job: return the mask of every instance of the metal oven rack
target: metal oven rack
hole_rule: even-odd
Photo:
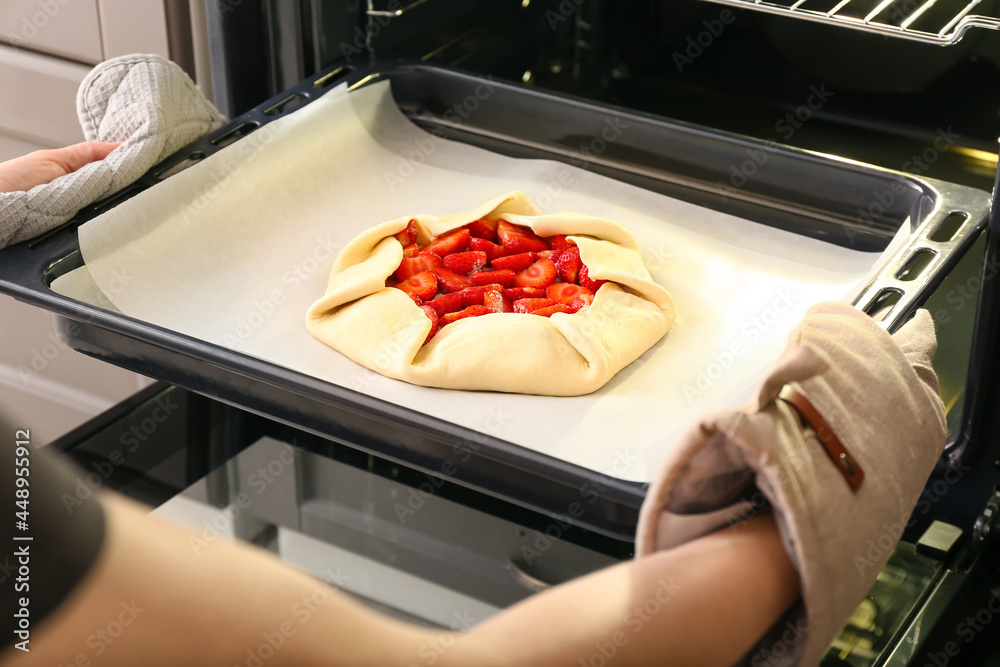
[[[944,0],[939,4],[939,0],[887,0],[783,0],[779,3],[762,0],[706,0],[715,3],[826,24],[853,28],[861,31],[943,46],[957,44],[970,28],[1000,29],[1000,17],[972,14],[973,9],[984,0],[970,0],[964,5],[951,6],[952,2]]]

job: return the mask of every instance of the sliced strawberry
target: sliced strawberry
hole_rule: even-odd
[[[492,312],[488,307],[481,305],[473,305],[461,311],[447,314],[439,319],[439,325],[442,327],[458,320],[488,314]]]
[[[576,299],[583,295],[588,295],[593,298],[593,293],[590,289],[571,283],[555,283],[547,287],[546,293],[547,297],[559,303],[567,305],[572,305]]]
[[[429,271],[424,271],[413,276],[399,283],[396,287],[401,290],[412,296],[416,296],[423,300],[427,300],[433,298],[437,291],[438,283],[438,279],[435,274]]]
[[[549,239],[551,246],[554,251],[560,251],[576,245],[564,235],[556,235]]]
[[[596,293],[601,286],[608,281],[603,280],[597,280],[589,278],[589,268],[582,264],[578,277],[580,285],[587,288]]]
[[[516,274],[515,281],[515,286],[520,287],[531,287],[544,288],[555,282],[556,276],[556,266],[550,259],[540,259],[535,262],[528,268]]]
[[[560,255],[557,261],[557,266],[559,278],[566,283],[576,283],[582,263],[580,257],[579,248],[572,246],[563,251]]]
[[[463,301],[463,306],[468,307],[474,305],[484,305],[485,293],[493,291],[501,291],[500,285],[491,284],[489,285],[468,287],[460,291]]]
[[[488,261],[486,253],[479,251],[469,251],[447,255],[443,260],[445,268],[454,272],[468,275],[468,274],[481,271],[484,269]]]
[[[405,247],[416,243],[417,237],[417,231],[416,220],[411,219],[404,230],[394,235],[401,245]]]
[[[505,296],[502,296],[502,312],[506,313],[510,313],[514,312],[513,307],[512,301]]]
[[[422,306],[424,303],[423,299],[422,299],[416,295],[409,292],[405,292],[405,290],[403,292],[407,293],[417,306]]]
[[[504,287],[513,287],[516,275],[514,271],[510,270],[494,270],[470,274],[469,278],[473,285],[479,285],[498,284]]]
[[[434,270],[439,280],[441,291],[445,293],[457,292],[472,285],[467,277],[461,274],[454,272],[442,267]]]
[[[584,293],[579,295],[570,305],[574,310],[574,312],[578,311],[583,308],[592,304],[595,298],[593,294],[588,294]]]
[[[410,258],[416,256],[419,252],[419,247],[416,243],[404,246],[403,251],[404,258]]]
[[[426,304],[436,311],[438,317],[448,313],[460,310],[464,307],[463,300],[461,292],[453,292],[455,293],[443,294],[438,296]]]
[[[419,273],[429,271],[433,271],[443,266],[443,262],[441,258],[433,254],[425,254],[421,253],[411,257],[404,257],[399,267],[393,276],[401,282]]]
[[[469,246],[470,233],[468,229],[461,228],[447,233],[438,237],[423,247],[423,252],[430,252],[442,257],[455,253],[465,251]]]
[[[541,251],[550,249],[548,242],[544,239],[525,227],[501,220],[498,225],[497,231],[498,239],[505,250],[505,254],[513,254],[531,251]]]
[[[553,262],[557,262],[559,256],[562,254],[563,250],[556,250],[551,250],[542,251],[537,253],[537,259],[546,258],[552,260]]]
[[[535,253],[531,252],[525,252],[501,257],[497,257],[490,261],[494,269],[502,270],[521,271],[529,267],[536,259]]]
[[[555,313],[561,312],[564,313],[571,313],[575,312],[571,307],[560,303],[553,304],[554,305],[536,310],[531,312],[531,314],[545,317],[549,317]]]
[[[493,312],[500,313],[505,312],[505,300],[499,290],[489,290],[484,293],[483,305],[488,308]]]
[[[531,313],[537,310],[555,305],[553,300],[546,298],[527,298],[518,300],[513,302],[513,308],[515,313]]]
[[[488,240],[474,237],[469,240],[469,246],[471,250],[484,252],[489,260],[491,261],[506,254],[502,247]]]
[[[423,311],[431,321],[432,325],[430,330],[424,342],[425,343],[431,339],[435,335],[439,328],[438,321],[438,314],[430,305],[422,305],[421,308]]]
[[[546,290],[542,288],[526,287],[522,288],[516,287],[514,288],[506,288],[501,291],[504,297],[512,301],[527,298],[546,298]]]
[[[464,227],[469,229],[472,237],[487,240],[493,242],[497,241],[497,231],[498,221],[493,221],[482,219],[468,224]]]

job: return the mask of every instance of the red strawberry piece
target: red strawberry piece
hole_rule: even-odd
[[[505,300],[499,290],[489,290],[484,293],[484,298],[483,305],[488,308],[493,312],[500,313],[505,312]]]
[[[474,305],[457,312],[447,314],[439,319],[439,325],[442,327],[458,320],[488,314],[492,312],[488,307],[481,305]]]
[[[545,317],[549,317],[555,313],[561,312],[564,313],[571,313],[575,312],[571,307],[560,303],[553,304],[554,305],[536,310],[531,312],[531,314]]]
[[[460,291],[463,301],[463,306],[468,307],[474,305],[483,305],[486,293],[492,291],[500,291],[501,287],[498,285],[491,284],[489,285],[468,287]]]
[[[589,268],[582,264],[579,274],[579,284],[584,287],[586,287],[595,293],[601,286],[608,281],[591,279],[589,275]]]
[[[530,313],[556,304],[553,300],[545,298],[527,298],[518,300],[513,302],[513,308],[515,313]]]
[[[504,249],[500,246],[485,239],[472,237],[469,242],[469,246],[471,250],[484,252],[489,260],[491,261],[505,254]]]
[[[594,299],[594,295],[585,293],[579,295],[570,305],[574,310],[574,312],[578,311],[583,308],[592,304]]]
[[[448,313],[460,310],[464,307],[463,300],[461,292],[453,292],[455,293],[443,294],[438,296],[426,304],[436,311],[438,317]]]
[[[404,247],[403,252],[404,258],[410,258],[416,256],[419,252],[419,246],[415,243]]]
[[[525,252],[501,257],[497,257],[491,261],[493,268],[499,270],[521,271],[529,267],[536,259],[535,253],[531,252]]]
[[[582,264],[580,257],[579,248],[572,246],[560,253],[557,263],[558,274],[560,279],[567,283],[576,283]]]
[[[474,272],[482,271],[486,266],[488,259],[485,252],[475,251],[470,251],[466,252],[456,253],[444,257],[443,262],[446,269],[467,275]]]
[[[431,321],[432,325],[430,330],[424,342],[425,343],[431,339],[436,333],[439,327],[438,322],[438,314],[430,305],[422,305],[421,308],[423,311]]]
[[[514,312],[513,307],[512,301],[503,295],[502,300],[502,312],[506,313],[510,313]]]
[[[465,275],[459,274],[442,267],[434,270],[439,280],[441,289],[445,293],[458,292],[472,285]]]
[[[494,270],[470,274],[469,278],[473,285],[479,285],[498,284],[504,287],[513,287],[515,279],[515,272],[511,270]]]
[[[419,273],[427,271],[433,271],[443,266],[442,259],[436,255],[420,253],[412,257],[404,257],[399,267],[393,276],[401,282]]]
[[[554,251],[560,251],[576,245],[564,235],[557,235],[549,238],[551,246]]]
[[[559,257],[563,252],[563,250],[548,250],[537,253],[538,258],[546,258],[552,260],[553,262],[557,262]]]
[[[525,227],[501,220],[498,225],[497,232],[499,241],[508,255],[531,251],[541,251],[550,249],[548,242],[544,239]]]
[[[407,292],[406,292],[414,302],[417,306],[422,306],[424,302],[421,298],[414,294]]]
[[[415,219],[411,219],[404,230],[394,235],[401,245],[405,247],[416,243],[417,237],[417,228]]]
[[[468,229],[461,228],[447,233],[438,237],[423,247],[423,252],[433,253],[441,257],[455,253],[464,251],[469,247],[470,233]]]
[[[417,274],[399,283],[396,287],[412,296],[416,296],[423,300],[428,300],[434,297],[437,291],[438,283],[438,279],[435,274],[429,271],[425,271]]]
[[[593,298],[593,292],[587,288],[571,283],[555,283],[547,287],[546,293],[547,297],[559,303],[567,305],[572,305],[576,299],[583,295],[588,295]]]
[[[515,288],[506,288],[501,291],[504,297],[512,301],[527,298],[546,298],[546,290],[541,288],[527,287],[522,288],[517,287]]]
[[[544,288],[555,282],[557,273],[555,264],[550,259],[540,259],[535,262],[528,268],[516,274],[515,281],[515,286],[520,287],[533,287]]]
[[[493,221],[481,219],[468,224],[464,227],[469,229],[472,237],[487,240],[493,242],[497,241],[497,231],[498,221]]]

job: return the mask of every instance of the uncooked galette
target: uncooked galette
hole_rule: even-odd
[[[310,334],[358,363],[385,376],[420,385],[467,390],[485,390],[563,396],[581,395],[597,390],[666,334],[675,319],[674,302],[666,290],[651,279],[634,238],[625,229],[609,220],[572,213],[543,215],[523,193],[512,192],[466,213],[446,216],[420,215],[389,221],[352,239],[335,260],[325,296],[312,305],[306,319]]]

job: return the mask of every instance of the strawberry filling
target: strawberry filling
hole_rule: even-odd
[[[606,281],[590,279],[587,266],[581,261],[579,248],[565,236],[541,237],[528,228],[505,221],[478,220],[436,238],[423,246],[417,244],[417,226],[412,219],[404,230],[394,236],[404,248],[404,258],[392,277],[386,280],[386,287],[394,287],[407,293],[431,320],[432,326],[425,343],[443,327],[458,320],[493,313],[521,313],[547,317],[557,313],[573,314],[591,304],[597,291]]]

